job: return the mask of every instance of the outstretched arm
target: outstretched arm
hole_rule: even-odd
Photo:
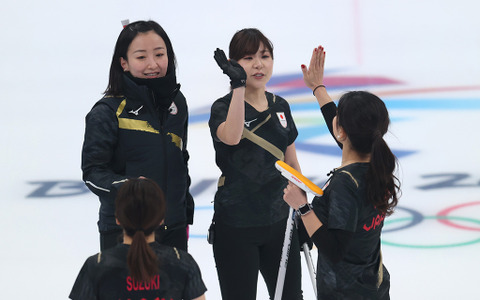
[[[336,114],[336,105],[328,94],[324,84],[324,68],[326,53],[323,47],[321,46],[314,49],[311,57],[310,64],[308,68],[304,65],[302,65],[303,78],[306,85],[311,89],[319,104],[327,126],[331,134],[336,142],[336,139],[333,133],[333,126],[332,121]],[[343,149],[343,145],[337,141],[339,147]]]

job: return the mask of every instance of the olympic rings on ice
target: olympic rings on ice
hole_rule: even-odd
[[[467,226],[454,223],[453,221],[460,221],[480,225],[480,219],[456,216],[451,216],[448,214],[455,210],[469,206],[476,205],[480,205],[480,201],[476,202],[465,203],[449,207],[444,209],[434,216],[424,216],[419,212],[412,209],[397,207],[397,208],[408,212],[412,216],[408,217],[398,218],[391,220],[386,220],[384,224],[383,233],[391,232],[409,228],[414,226],[426,220],[437,220],[441,223],[450,227],[464,230],[475,231],[480,231],[480,226]],[[471,245],[480,242],[480,238],[477,238],[463,242],[439,244],[426,245],[392,242],[382,238],[382,244],[392,246],[411,248],[421,248],[425,249],[455,247]],[[388,228],[391,224],[404,222],[408,220],[408,223],[402,226],[393,228]]]

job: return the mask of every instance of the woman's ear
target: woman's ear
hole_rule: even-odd
[[[336,128],[336,133],[335,137],[338,142],[342,143],[347,137],[345,132],[341,126],[340,126]]]
[[[162,219],[159,225],[163,225],[164,224],[164,220],[166,219]]]
[[[342,141],[345,139],[345,133],[342,127],[338,127],[337,140]]]
[[[116,218],[115,217],[116,223],[116,224],[120,226],[121,225],[118,219]]]
[[[128,66],[128,62],[122,57],[120,57],[120,60],[121,66],[124,72],[125,72],[129,71]]]

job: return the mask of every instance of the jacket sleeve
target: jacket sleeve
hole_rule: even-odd
[[[188,154],[187,148],[188,126],[188,112],[187,115],[187,119],[185,123],[184,135],[183,138],[184,144],[182,152],[183,152],[184,159],[185,165],[187,168],[187,180],[186,201],[186,208],[187,224],[193,224],[194,212],[194,210],[195,206],[193,197],[190,192],[191,179],[189,175],[188,168],[189,152]]]
[[[114,172],[111,167],[114,153],[117,141],[118,127],[118,121],[115,112],[108,105],[100,103],[95,106],[87,115],[85,121],[86,121],[84,141],[82,151],[82,162],[81,166],[83,173],[83,179],[88,188],[94,193],[99,196],[113,198],[119,186],[128,179],[125,176]]]

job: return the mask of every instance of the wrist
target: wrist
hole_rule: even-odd
[[[232,90],[240,87],[246,87],[246,79],[234,79],[236,80],[231,80],[230,82],[231,88]]]
[[[315,95],[316,90],[320,88],[326,88],[325,85],[321,84],[316,86],[313,88],[313,95]]]
[[[241,91],[243,88],[243,90],[247,87],[244,85],[240,85],[238,86],[234,86],[236,87],[231,86],[231,90],[234,91]]]
[[[296,211],[297,215],[301,217],[306,215],[312,211],[312,205],[308,203],[306,203],[301,205],[300,205]]]

